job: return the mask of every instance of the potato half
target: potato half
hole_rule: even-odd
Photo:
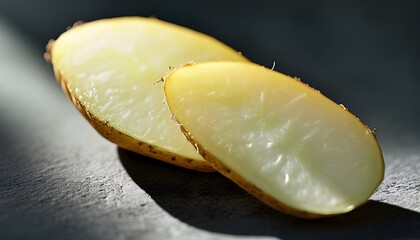
[[[129,17],[93,21],[76,26],[64,33],[48,47],[56,78],[73,103],[102,136],[126,149],[180,166],[201,171],[214,171],[194,149],[171,119],[170,115],[164,103],[164,95],[161,84],[154,84],[167,73],[169,67],[175,67],[192,61],[197,62],[213,60],[248,61],[245,57],[215,39],[192,30],[152,18]]]
[[[284,212],[305,218],[316,218],[344,213],[350,211],[368,200],[383,179],[384,173],[384,163],[381,150],[371,130],[357,118],[344,108],[330,100],[317,91],[297,80],[272,70],[250,63],[212,62],[186,66],[175,70],[166,78],[164,88],[168,105],[173,115],[186,136],[198,149],[202,156],[218,171],[267,204]]]

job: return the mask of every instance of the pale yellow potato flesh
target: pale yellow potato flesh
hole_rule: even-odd
[[[316,218],[348,212],[367,201],[384,178],[384,163],[381,150],[374,135],[370,129],[346,109],[330,100],[317,91],[297,80],[272,70],[250,63],[210,62],[186,66],[175,70],[166,78],[164,87],[168,106],[184,133],[206,159],[220,172],[271,206],[285,212],[304,218]]]
[[[202,171],[214,171],[204,160],[187,140],[173,121],[164,103],[164,94],[162,90],[162,83],[154,84],[168,73],[170,67],[176,67],[191,62],[227,60],[232,61],[249,61],[239,53],[215,39],[208,36],[183,27],[161,21],[154,18],[126,17],[122,18],[105,19],[82,24],[72,28],[63,34],[48,47],[56,76],[63,88],[77,108],[81,111],[100,134],[124,148],[184,167]]]

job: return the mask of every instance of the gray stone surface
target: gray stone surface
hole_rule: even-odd
[[[18,36],[0,21],[1,40],[0,45],[0,233],[0,239],[278,239],[420,239],[420,159],[419,136],[394,136],[381,140],[386,162],[386,178],[368,203],[348,214],[337,217],[315,221],[302,220],[279,213],[266,206],[218,174],[203,174],[168,165],[118,148],[98,135],[69,103],[57,85],[49,84],[44,78],[53,78],[39,56],[35,55]]]

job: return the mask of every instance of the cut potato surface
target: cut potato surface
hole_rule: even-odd
[[[214,168],[269,205],[282,211],[304,218],[315,218],[348,212],[367,201],[383,179],[384,171],[384,163],[381,150],[372,132],[357,118],[344,108],[325,97],[320,93],[297,80],[274,71],[251,63],[211,62],[185,66],[175,70],[165,79],[165,92],[168,106],[186,136],[198,149],[205,159],[209,161]]]
[[[203,171],[214,171],[195,150],[171,119],[170,115],[164,103],[164,94],[162,90],[162,84],[154,84],[166,74],[170,67],[175,67],[190,62],[226,60],[235,61],[248,61],[239,53],[218,41],[206,35],[175,25],[152,18],[130,17],[99,20],[79,25],[62,34],[50,47],[51,59],[57,79],[72,101],[96,129],[101,134],[106,138],[124,148],[180,166]]]

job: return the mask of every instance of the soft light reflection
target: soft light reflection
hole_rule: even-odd
[[[289,174],[286,173],[285,176],[284,184],[288,184],[290,177],[289,179]]]
[[[268,148],[272,147],[273,143],[274,142],[267,142],[265,147],[268,149]]]

